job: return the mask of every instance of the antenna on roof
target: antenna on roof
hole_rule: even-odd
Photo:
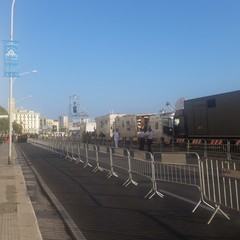
[[[176,111],[176,109],[168,100],[165,105],[171,110],[169,111],[174,111],[172,112]]]
[[[184,101],[187,100],[183,97],[182,97],[178,99],[175,104],[175,109],[177,110],[184,109]]]

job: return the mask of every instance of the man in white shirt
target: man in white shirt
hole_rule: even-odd
[[[153,131],[152,130],[150,126],[147,133],[146,132],[147,140],[148,152],[151,152],[151,147],[154,137]]]
[[[118,129],[115,129],[114,134],[113,132],[113,137],[116,149],[117,147],[118,149],[118,144],[120,135]]]

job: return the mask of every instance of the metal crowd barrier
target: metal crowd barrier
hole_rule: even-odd
[[[166,144],[167,139],[168,139],[169,146],[171,146],[172,151],[179,151],[180,148],[182,150],[180,151],[196,152],[200,153],[201,151],[206,158],[209,154],[220,153],[227,153],[228,155],[228,159],[230,159],[237,156],[239,160],[240,152],[240,140],[238,139],[196,139],[176,138],[169,138],[163,140]],[[162,146],[161,150],[165,150],[164,146],[163,148]]]
[[[230,153],[230,157],[228,158],[233,159],[234,159],[237,155],[239,160],[240,150],[240,142],[239,138],[238,140],[232,139],[234,140],[230,140],[229,143],[228,152]]]
[[[83,162],[84,166],[95,167],[92,172],[101,171],[108,171],[107,178],[113,176],[118,177],[122,172],[127,178],[123,185],[125,187],[131,184],[138,185],[134,175],[140,175],[141,179],[146,178],[151,181],[151,190],[143,197],[151,199],[155,194],[161,197],[165,196],[157,190],[161,182],[167,182],[187,185],[196,187],[199,191],[199,200],[192,212],[196,211],[200,204],[204,204],[214,211],[208,222],[209,225],[218,211],[228,219],[228,215],[220,207],[227,207],[234,210],[239,211],[239,200],[240,196],[238,188],[240,179],[240,163],[236,163],[232,161],[223,161],[216,159],[200,158],[198,154],[194,152],[157,152],[153,154],[147,152],[135,150],[90,144],[82,144],[67,142],[35,139],[28,141],[37,145],[77,163]]]
[[[195,187],[199,190],[199,200],[192,212],[196,211],[200,204],[204,204],[215,211],[219,211],[225,216],[229,219],[227,215],[219,207],[215,207],[210,204],[211,200],[208,197],[203,190],[205,179],[203,173],[202,175],[201,160],[198,154],[194,152],[185,152],[187,153],[179,152],[170,152],[168,153],[154,153],[154,157],[155,161],[154,163],[155,167],[155,173],[156,171],[155,177],[156,181],[170,182],[174,183],[187,185]],[[208,222],[209,225],[214,216],[212,216]]]
[[[201,162],[202,185],[202,190],[205,197],[210,201],[215,204],[215,210],[213,214],[208,223],[210,223],[217,212],[219,211],[228,219],[230,218],[221,210],[221,206],[227,207],[240,212],[239,204],[240,194],[239,190],[240,180],[240,163],[232,161],[231,162],[217,159],[213,158],[209,159],[207,158]]]
[[[219,139],[209,139],[211,140],[207,140],[206,145],[206,151],[209,152],[215,152],[220,153],[225,152],[223,153],[227,152],[228,148],[227,145],[228,147],[228,142],[227,140]]]
[[[150,180],[152,184],[152,187],[150,191],[146,194],[144,198],[148,198],[150,199],[156,194],[161,197],[165,196],[164,195],[158,191],[157,185],[156,181],[155,176],[154,159],[152,154],[148,152],[140,151],[133,151],[132,149],[132,153],[130,157],[131,165],[131,172],[139,175]]]
[[[173,182],[181,184],[190,185],[198,187],[200,186],[199,167],[199,163],[200,159],[197,153],[190,153],[174,152],[172,153],[154,153],[156,174],[156,180],[162,181]],[[155,157],[157,154],[158,158]]]

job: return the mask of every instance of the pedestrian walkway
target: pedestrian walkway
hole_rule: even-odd
[[[16,152],[13,144],[12,147],[12,156],[14,165],[8,165],[8,143],[0,144],[0,240],[43,240],[40,232],[35,214],[33,209],[31,201],[27,193],[25,182],[21,168],[18,164],[16,160]]]

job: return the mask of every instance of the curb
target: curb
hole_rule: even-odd
[[[56,197],[49,188],[45,182],[34,167],[32,166],[31,162],[19,146],[17,146],[20,151],[25,159],[27,163],[32,170],[36,177],[37,181],[38,181],[41,188],[46,195],[49,200],[60,215],[64,223],[70,234],[73,238],[75,240],[86,240],[86,239],[82,233],[72,219],[68,213]]]

